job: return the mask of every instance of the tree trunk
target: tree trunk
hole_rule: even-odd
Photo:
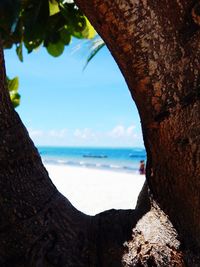
[[[152,201],[166,213],[177,230],[182,244],[188,266],[200,266],[200,262],[192,263],[189,254],[195,253],[197,261],[200,245],[200,128],[200,33],[200,17],[199,13],[200,7],[199,1],[187,0],[176,0],[172,1],[162,0],[149,1],[145,0],[120,0],[116,1],[106,0],[91,0],[89,5],[87,0],[76,0],[77,4],[88,17],[108,46],[123,74],[140,113],[145,145],[148,157],[147,168],[147,181],[152,197]]]
[[[1,214],[0,221],[0,266],[30,266],[86,266],[88,259],[88,228],[90,224],[90,217],[78,212],[57,190],[49,178],[47,172],[43,166],[40,157],[18,115],[13,109],[6,87],[5,78],[5,74],[2,48],[0,54],[1,65],[0,82],[0,95],[1,99],[0,112],[0,183],[0,192],[1,190],[0,203]]]

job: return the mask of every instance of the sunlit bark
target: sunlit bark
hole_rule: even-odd
[[[158,1],[138,0],[91,0],[89,5],[87,0],[76,0],[77,4],[88,17],[103,38],[119,66],[129,87],[131,93],[140,113],[145,145],[148,157],[147,172],[147,181],[154,200],[170,218],[179,233],[179,237],[187,248],[199,249],[200,243],[200,142],[200,56],[199,5],[198,1],[179,0],[171,1],[164,0]]]

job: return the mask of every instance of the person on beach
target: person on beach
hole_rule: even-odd
[[[139,171],[140,175],[144,175],[145,173],[145,164],[144,160],[141,160],[140,163]]]

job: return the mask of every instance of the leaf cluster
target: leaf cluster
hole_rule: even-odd
[[[4,48],[10,48],[14,45],[16,45],[16,51],[20,60],[23,61],[23,47],[25,47],[30,54],[35,49],[42,45],[46,48],[49,54],[56,57],[62,54],[66,45],[70,43],[72,36],[79,38],[85,38],[90,39],[95,36],[95,31],[87,19],[74,3],[73,1],[61,0],[0,0],[0,32]]]

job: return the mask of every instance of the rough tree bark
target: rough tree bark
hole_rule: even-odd
[[[88,227],[90,218],[77,211],[57,190],[50,180],[46,171],[43,166],[37,151],[29,137],[25,128],[21,122],[19,117],[13,109],[5,83],[5,75],[2,48],[0,54],[1,63],[0,82],[0,156],[0,208],[1,212],[0,223],[0,266],[58,266],[63,266],[63,261],[68,266],[85,266],[84,263],[88,258],[86,248]],[[79,256],[74,258],[74,250]],[[66,257],[70,253],[73,257]],[[66,242],[66,246],[62,245]],[[82,237],[82,242],[79,241]]]
[[[152,199],[169,217],[178,232],[189,266],[200,266],[200,263],[192,263],[188,255],[193,251],[198,259],[200,244],[200,127],[200,30],[200,1],[186,0],[176,0],[172,1],[162,0],[118,0],[114,1],[108,0],[91,0],[89,5],[87,0],[76,0],[76,2],[91,21],[108,46],[123,74],[140,113],[145,145],[148,157],[147,170],[147,181],[152,195]],[[190,253],[186,254],[188,249]]]
[[[0,265],[21,267],[34,266],[71,266],[75,267],[90,266],[161,266],[200,266],[198,259],[198,252],[200,245],[200,211],[199,207],[200,195],[199,177],[200,173],[200,149],[199,60],[199,16],[198,1],[188,0],[176,0],[172,1],[162,0],[89,0],[75,0],[104,39],[122,71],[140,113],[146,149],[148,157],[147,178],[151,199],[151,210],[146,186],[141,194],[135,211],[109,211],[90,218],[75,209],[57,190],[50,181],[39,156],[17,114],[13,111],[5,86],[5,75],[3,65],[3,56],[1,51],[0,94],[1,101],[0,110],[0,204],[1,208],[0,231]],[[125,252],[122,245],[127,240]]]

